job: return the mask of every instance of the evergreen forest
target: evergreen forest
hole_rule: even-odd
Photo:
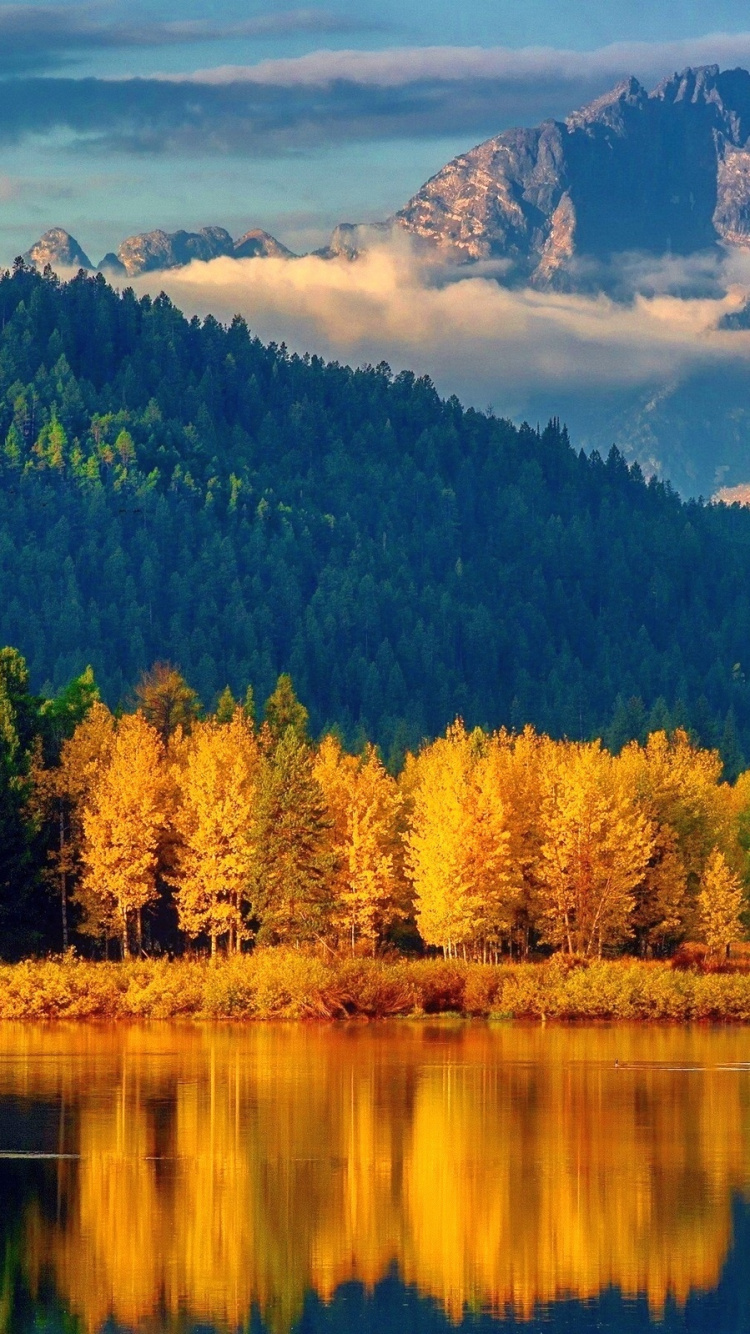
[[[227,329],[212,318],[187,320],[168,300],[115,291],[100,277],[81,275],[66,284],[18,263],[0,279],[0,642],[15,645],[28,663],[33,691],[51,699],[90,664],[107,705],[125,704],[140,674],[157,659],[176,662],[210,711],[226,685],[240,698],[250,682],[261,699],[287,671],[309,708],[313,735],[332,728],[355,750],[371,740],[395,772],[405,754],[461,716],[469,728],[532,725],[554,737],[603,738],[613,750],[654,730],[684,728],[703,746],[720,748],[730,779],[750,756],[750,512],[682,499],[612,451],[607,459],[576,452],[559,422],[534,430],[441,399],[429,380],[382,365],[355,370],[259,342],[239,317]]]

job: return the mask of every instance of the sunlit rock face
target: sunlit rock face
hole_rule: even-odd
[[[171,234],[158,229],[127,238],[119,247],[117,257],[129,276],[154,271],[181,267],[195,260],[208,261],[233,252],[234,243],[229,233],[221,227],[206,227],[195,233],[181,230]]]
[[[632,78],[562,122],[549,121],[534,129],[509,130],[455,159],[433,177],[398,215],[399,222],[410,233],[464,260],[511,260],[515,278],[538,285],[567,285],[591,261],[605,263],[621,252],[686,255],[723,244],[750,245],[750,74],[742,69],[724,72],[713,66],[674,75],[650,93]]]
[[[234,242],[232,253],[235,258],[271,258],[284,259],[293,257],[293,252],[266,231],[259,229],[254,229],[247,232]]]
[[[30,249],[24,256],[25,260],[40,269],[49,265],[55,268],[82,268],[90,270],[94,267],[90,260],[77,241],[65,230],[57,226],[48,230]]]

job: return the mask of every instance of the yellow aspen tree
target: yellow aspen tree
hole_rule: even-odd
[[[337,740],[329,735],[319,746],[313,773],[323,792],[330,820],[329,836],[333,869],[334,922],[354,951],[357,939],[365,939],[374,953],[377,940],[397,914],[396,898],[398,823],[401,800],[397,785],[387,772],[371,746],[359,758],[345,754]]]
[[[662,731],[651,734],[644,747],[635,742],[626,747],[616,761],[621,784],[626,787],[641,813],[654,825],[656,832],[654,850],[644,882],[637,892],[637,904],[634,925],[642,951],[675,945],[697,929],[697,897],[701,876],[714,846],[718,846],[734,860],[738,857],[735,804],[731,789],[721,781],[722,763],[718,753],[694,747],[684,730],[668,735]]]
[[[742,938],[744,933],[741,916],[745,903],[740,879],[729,867],[724,856],[718,848],[714,848],[708,860],[702,877],[698,901],[701,932],[711,954],[721,957],[728,957],[732,943]]]
[[[157,872],[166,828],[171,820],[171,795],[162,742],[157,732],[140,713],[122,718],[118,723],[108,760],[98,775],[83,813],[84,846],[83,851],[84,874],[83,885],[85,898],[96,904],[100,922],[109,930],[117,924],[124,956],[131,952],[131,930],[135,932],[137,951],[142,949],[142,912],[157,896]]]
[[[653,829],[628,798],[617,790],[612,759],[598,744],[559,743],[548,754],[543,812],[545,839],[542,848],[542,884],[544,936],[550,943],[562,946],[568,953],[589,956],[623,944],[631,937],[635,888],[642,882],[653,845]]]
[[[414,886],[417,927],[426,944],[441,947],[447,956],[492,937],[498,925],[493,897],[500,883],[505,884],[503,863],[507,855],[508,836],[502,821],[502,803],[487,774],[482,774],[477,737],[468,736],[462,723],[456,722],[445,736],[423,750],[415,763],[410,824],[406,839],[406,867]]]
[[[481,747],[474,737],[475,756],[468,793],[469,839],[466,853],[471,865],[477,911],[475,944],[482,947],[482,957],[486,959],[489,950],[496,958],[503,941],[510,939],[520,895],[520,877],[511,857],[511,839],[506,820],[506,809],[502,795],[502,781],[505,765],[502,744],[497,737],[484,739]]]
[[[522,955],[528,956],[532,935],[536,930],[541,916],[539,897],[541,847],[543,839],[541,820],[542,796],[542,775],[546,750],[552,743],[529,726],[516,736],[503,730],[493,738],[494,762],[496,788],[504,813],[504,822],[509,838],[507,854],[515,899],[510,940],[515,941]]]
[[[238,950],[248,934],[246,921],[256,860],[256,813],[259,752],[251,724],[242,708],[238,706],[227,724],[212,720],[196,724],[173,771],[178,800],[175,821],[177,837],[170,880],[175,886],[179,926],[192,939],[205,935],[210,939],[212,957],[216,956],[218,940],[225,938],[230,952]]]

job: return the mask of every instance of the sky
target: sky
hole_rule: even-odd
[[[686,0],[450,0],[203,0],[0,4],[0,260],[7,263],[53,224],[74,234],[94,262],[134,231],[220,224],[235,235],[262,226],[300,253],[322,244],[338,221],[374,221],[389,216],[453,155],[510,126],[563,115],[633,72],[649,85],[689,63],[750,64],[750,14],[745,0],[714,0],[711,6]]]

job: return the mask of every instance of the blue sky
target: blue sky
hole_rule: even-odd
[[[268,228],[297,250],[316,246],[339,220],[375,220],[400,207],[428,176],[457,152],[509,126],[562,115],[631,72],[650,84],[688,63],[750,64],[750,17],[745,0],[716,0],[710,7],[687,0],[469,0],[244,0],[119,3],[0,4],[0,258],[6,262],[53,224],[72,230],[94,261],[134,230],[220,223],[236,234],[254,225]]]

